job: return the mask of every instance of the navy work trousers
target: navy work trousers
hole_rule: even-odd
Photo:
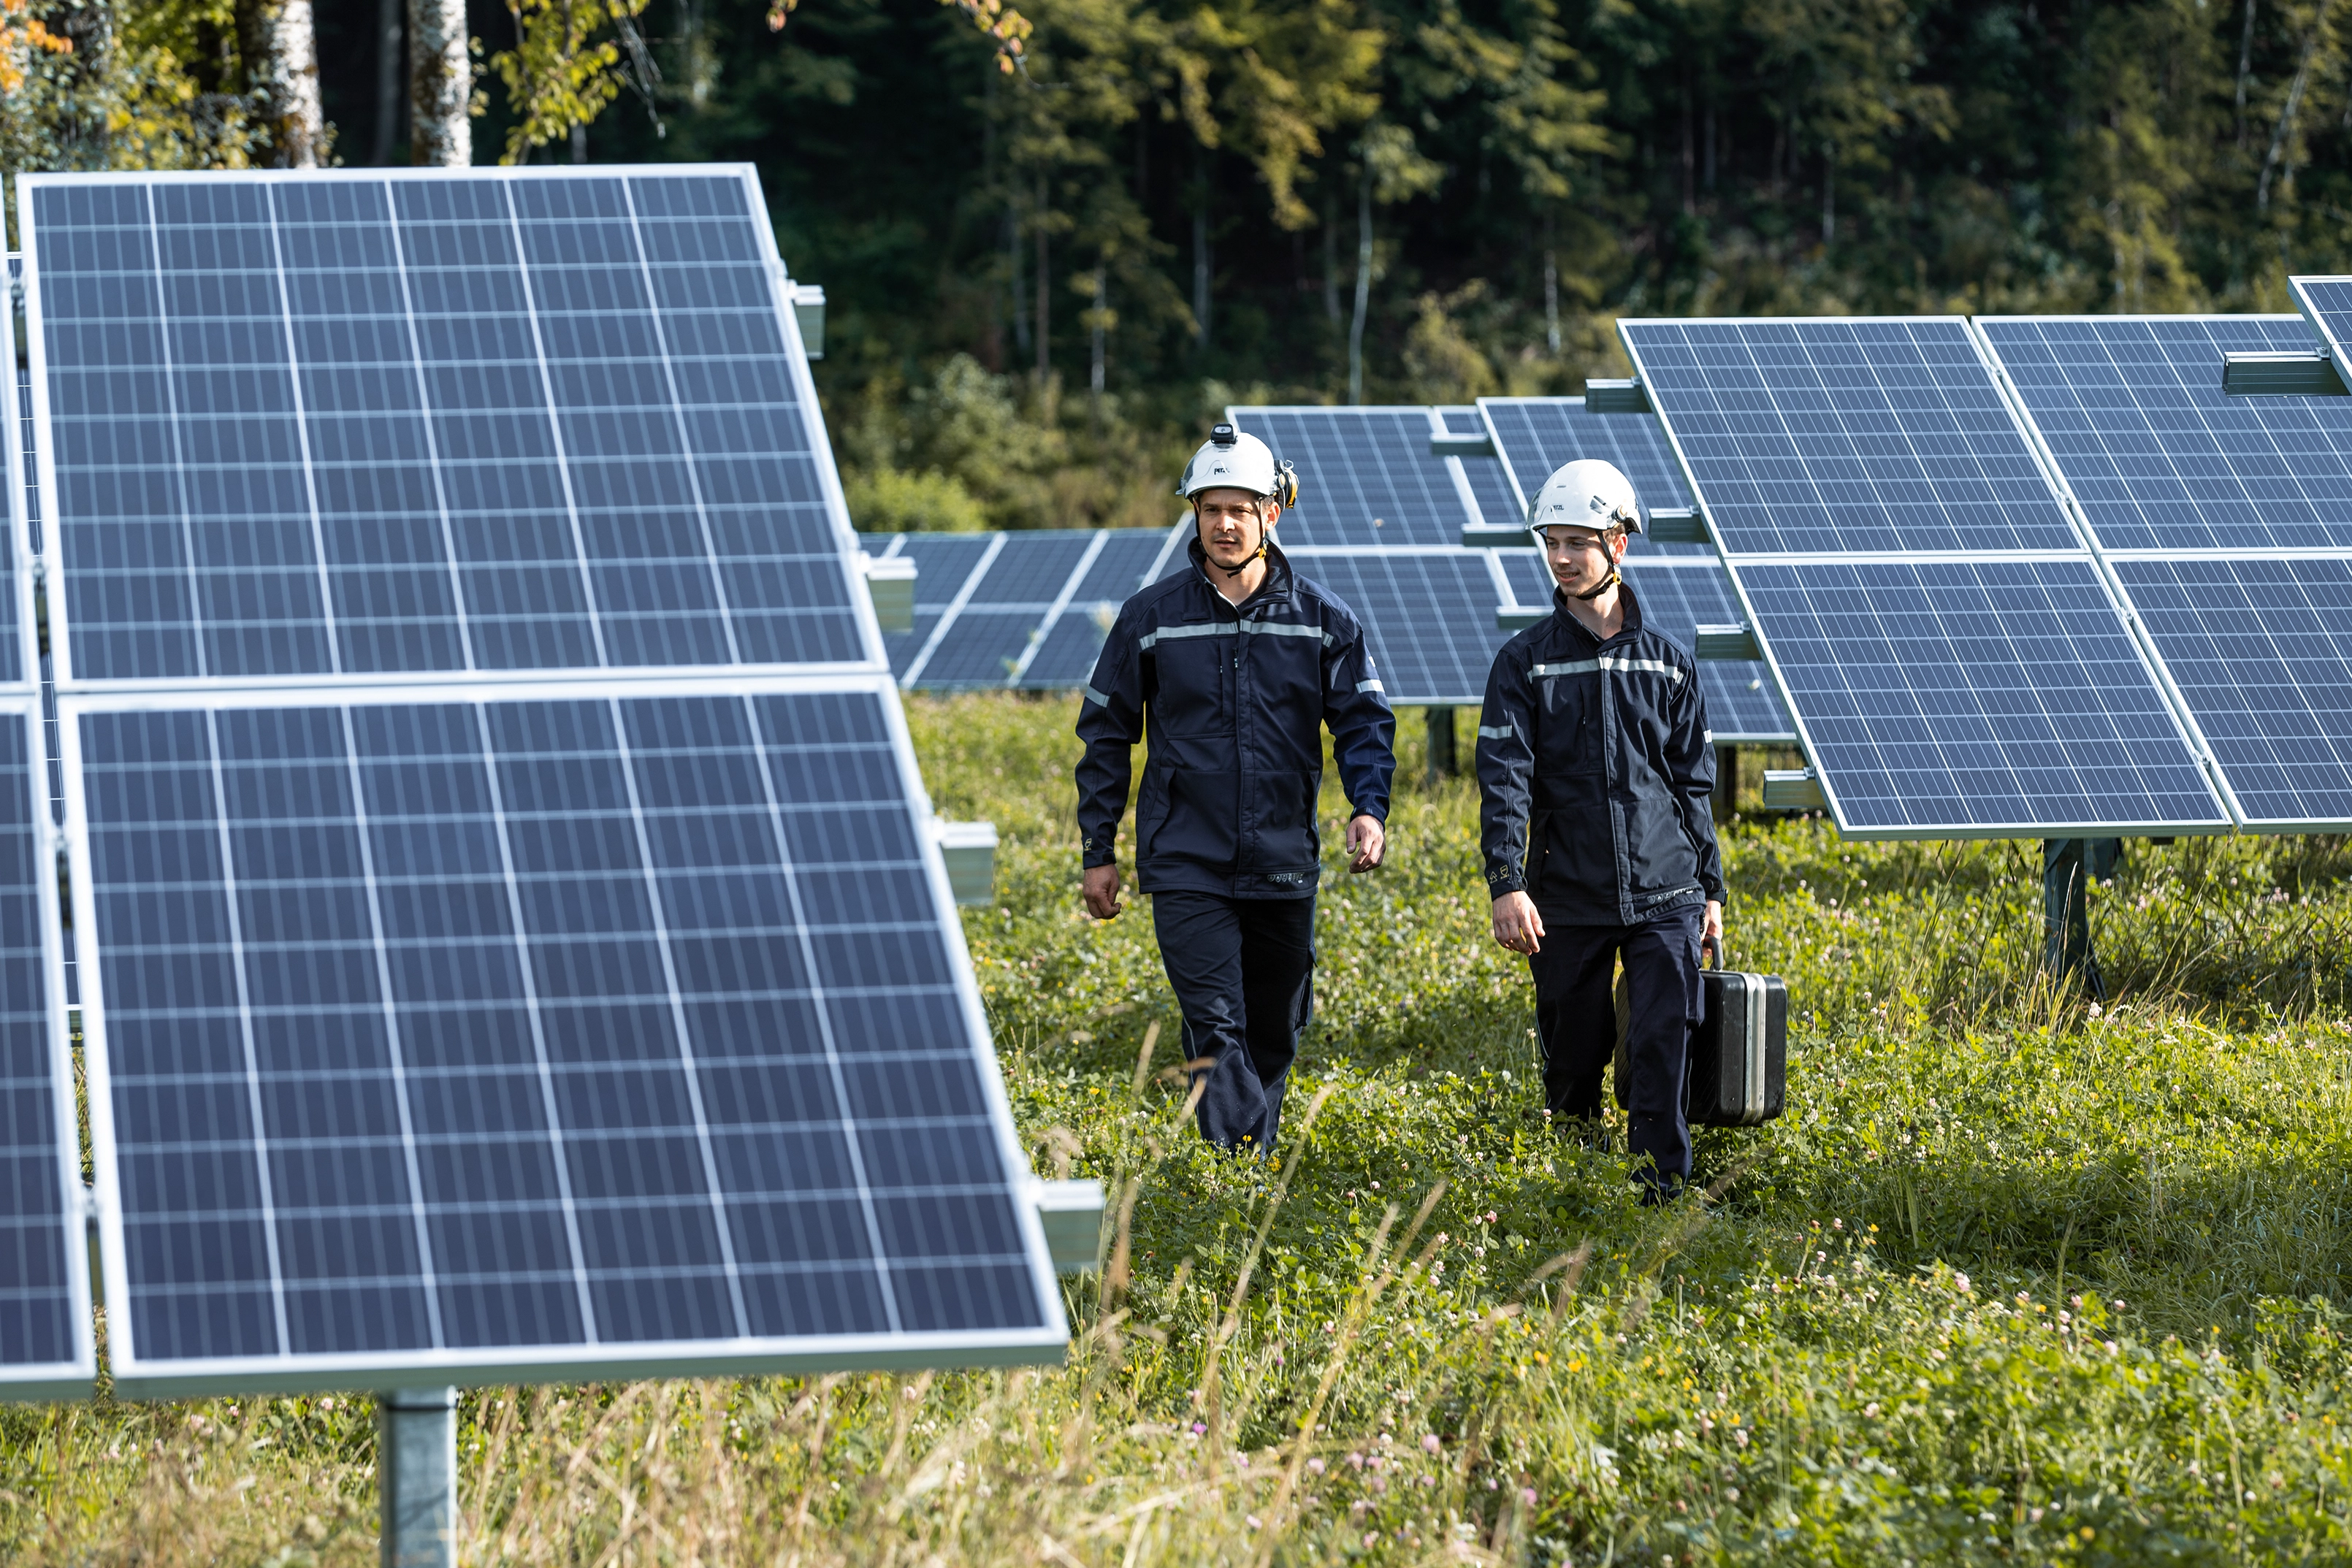
[[[1704,906],[1692,904],[1630,926],[1582,926],[1545,921],[1546,933],[1529,962],[1536,988],[1546,1103],[1558,1126],[1570,1118],[1596,1119],[1601,1113],[1602,1074],[1615,1050],[1616,1019],[1612,995],[1614,964],[1622,954],[1631,1010],[1627,1040],[1630,1071],[1628,1147],[1638,1165],[1645,1155],[1651,1163],[1644,1178],[1661,1186],[1676,1187],[1691,1172],[1691,1151],[1684,1102],[1689,1041],[1701,1015],[1700,943],[1704,926]]]
[[[1214,1059],[1197,1077],[1207,1081],[1196,1114],[1202,1137],[1219,1147],[1256,1155],[1269,1154],[1276,1138],[1286,1074],[1312,1009],[1314,898],[1237,899],[1205,893],[1171,891],[1153,894],[1152,911],[1164,967],[1181,1009],[1186,1060]]]

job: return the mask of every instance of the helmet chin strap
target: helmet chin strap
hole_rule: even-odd
[[[1610,556],[1611,565],[1607,575],[1590,591],[1571,596],[1580,601],[1590,601],[1622,582],[1622,573],[1614,558]],[[1601,540],[1604,555],[1608,555],[1607,537],[1604,533]]]

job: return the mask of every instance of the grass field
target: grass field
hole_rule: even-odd
[[[1074,705],[992,695],[914,704],[910,715],[939,810],[1000,826],[998,906],[965,915],[1016,1114],[1038,1169],[1102,1176],[1118,1214],[1107,1270],[1068,1285],[1076,1342],[1058,1370],[469,1392],[459,1433],[469,1562],[1144,1564],[1152,1563],[2228,1563],[2352,1561],[2352,1364],[2343,1270],[2352,1230],[2352,847],[2315,838],[2136,843],[2093,918],[2115,999],[2103,1009],[2054,993],[2034,973],[2041,945],[2038,845],[1844,843],[1819,822],[1744,821],[1726,835],[1734,958],[1786,976],[1792,996],[1790,1114],[1764,1130],[1699,1134],[1699,1173],[1717,1196],[1659,1214],[1633,1204],[1619,1161],[1560,1145],[1539,1121],[1526,970],[1488,941],[1471,787],[1421,788],[1420,718],[1408,714],[1387,867],[1325,883],[1317,1019],[1291,1091],[1279,1170],[1209,1157],[1182,1123],[1173,1014],[1143,909],[1098,928],[1079,914],[1068,779]],[[0,1415],[0,1552],[15,1563],[360,1563],[374,1556],[373,1406],[365,1396],[131,1405],[98,1403]]]

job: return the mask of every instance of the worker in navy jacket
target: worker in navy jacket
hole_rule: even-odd
[[[1313,909],[1320,873],[1317,814],[1326,723],[1352,813],[1345,841],[1353,873],[1381,863],[1392,768],[1393,719],[1357,619],[1335,596],[1295,572],[1271,538],[1284,507],[1296,503],[1296,475],[1256,438],[1221,423],[1187,467],[1179,493],[1193,503],[1195,528],[1187,568],[1129,599],[1109,632],[1084,698],[1077,731],[1086,749],[1076,770],[1086,907],[1098,920],[1120,913],[1115,838],[1129,799],[1131,747],[1149,734],[1149,750],[1136,804],[1135,866],[1139,888],[1150,895],[1163,962],[1182,1013],[1186,1060],[1208,1063],[1195,1073],[1200,1131],[1212,1145],[1264,1155],[1275,1144],[1286,1076],[1312,1008]]]
[[[1711,739],[1691,653],[1643,622],[1638,600],[1617,569],[1642,517],[1631,483],[1607,462],[1578,460],[1552,475],[1529,513],[1556,585],[1553,614],[1507,643],[1490,670],[1477,746],[1484,859],[1496,941],[1528,956],[1536,988],[1546,1100],[1555,1125],[1601,1147],[1601,1074],[1617,1041],[1612,972],[1622,961],[1629,1003],[1628,1147],[1649,1199],[1678,1192],[1691,1167],[1683,1094],[1690,1035],[1699,1020],[1701,949],[1721,950],[1723,881],[1709,806],[1715,779]]]

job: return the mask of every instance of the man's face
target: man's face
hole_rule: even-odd
[[[1271,530],[1281,511],[1278,503],[1240,488],[1213,488],[1202,492],[1197,498],[1197,528],[1205,552],[1213,562],[1229,570],[1237,569],[1255,554],[1264,537]]]
[[[1621,528],[1602,531],[1569,525],[1553,525],[1545,530],[1546,559],[1555,580],[1572,596],[1590,590],[1604,579],[1624,554],[1628,538]]]

